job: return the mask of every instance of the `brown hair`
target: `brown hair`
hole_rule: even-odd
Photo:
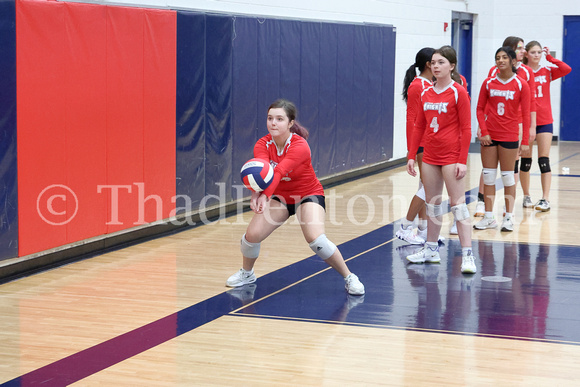
[[[504,41],[502,45],[503,46],[508,46],[512,48],[515,52],[517,50],[517,46],[520,41],[523,43],[524,41],[522,38],[514,36],[508,36]]]
[[[456,83],[463,84],[459,73],[457,69],[457,55],[455,50],[452,46],[446,45],[434,51],[436,52],[433,53],[437,53],[446,58],[450,63],[454,65],[454,69],[451,72],[451,77]]]
[[[525,47],[526,52],[528,52],[535,46],[539,46],[541,50],[542,48],[541,44],[537,41],[530,41]],[[528,59],[527,56],[524,56],[523,61],[524,65],[528,63]]]
[[[287,100],[283,99],[278,99],[269,106],[268,111],[271,109],[282,108],[285,112],[290,121],[294,121],[294,123],[290,129],[291,132],[297,134],[307,140],[309,136],[309,131],[298,123],[296,119],[297,113],[297,109],[295,105],[291,102]]]

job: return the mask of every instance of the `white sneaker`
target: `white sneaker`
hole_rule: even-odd
[[[509,217],[505,216],[502,222],[501,229],[501,231],[505,231],[509,232],[513,231],[513,217]]]
[[[475,258],[471,252],[466,255],[462,256],[461,272],[465,274],[475,274],[477,270],[475,263]]]
[[[533,202],[532,201],[530,196],[526,195],[525,194],[523,201],[523,207],[526,208],[533,208],[534,206]]]
[[[365,294],[365,290],[364,286],[360,281],[358,277],[355,274],[351,273],[344,279],[345,281],[345,288],[348,293],[352,295],[361,295]]]
[[[256,281],[256,277],[253,270],[249,271],[245,271],[243,268],[228,278],[226,282],[226,286],[231,287],[237,287],[252,283]]]
[[[540,199],[536,205],[535,206],[535,210],[540,210],[538,211],[545,212],[550,211],[551,208],[550,205],[549,201],[548,201],[544,199]]]
[[[495,219],[493,218],[486,218],[484,217],[481,221],[477,222],[474,226],[475,229],[481,230],[495,228],[497,227],[497,223]]]
[[[458,233],[456,221],[454,221],[451,228],[450,229],[450,234],[453,235],[458,235]]]
[[[478,199],[476,206],[474,217],[483,217],[485,213],[485,204],[483,201],[479,201]]]
[[[400,239],[407,242],[408,243],[417,245],[421,245],[425,243],[425,239],[417,235],[413,232],[413,229],[411,225],[406,228],[405,229],[401,223],[401,228],[396,232],[395,236]]]
[[[426,228],[423,230],[418,229],[417,232],[417,236],[425,241],[427,241],[427,228]],[[439,235],[438,240],[439,243],[444,243],[445,239],[443,236]]]
[[[433,250],[430,248],[425,246],[416,253],[408,256],[405,258],[412,263],[440,263],[440,257],[438,249]]]

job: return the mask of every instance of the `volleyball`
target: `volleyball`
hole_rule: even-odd
[[[249,189],[255,192],[260,192],[266,189],[272,182],[274,174],[274,169],[267,160],[253,158],[246,162],[241,169],[241,178],[244,185]]]

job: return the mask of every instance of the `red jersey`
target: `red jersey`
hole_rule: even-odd
[[[533,70],[536,87],[537,117],[537,125],[545,125],[553,123],[550,93],[550,82],[566,75],[571,72],[571,67],[565,63],[547,54],[546,59],[557,67],[547,66],[540,66],[537,70]]]
[[[417,116],[421,113],[421,95],[424,90],[432,85],[432,81],[420,76],[416,76],[409,86],[407,92],[407,104],[406,125],[407,147],[407,151],[409,151],[411,144],[411,137],[417,120]]]
[[[445,165],[457,163],[466,164],[471,138],[471,120],[470,101],[467,91],[464,87],[453,81],[443,91],[436,91],[432,86],[424,91],[421,97],[421,107],[424,113],[419,115],[412,137],[412,143],[407,159],[414,159],[421,141],[424,140],[424,149],[423,162],[434,165]]]
[[[477,107],[477,117],[482,136],[490,135],[492,140],[501,141],[519,141],[519,125],[520,109],[522,114],[524,128],[529,128],[530,124],[530,91],[527,83],[518,76],[514,74],[509,80],[503,81],[496,76],[486,79],[483,83],[480,92]],[[523,130],[522,139],[522,144],[528,145],[529,139],[529,130]]]
[[[532,69],[528,66],[520,62],[516,66],[516,74],[521,78],[528,83],[528,85],[530,92],[530,112],[536,112],[537,110],[536,97],[535,93],[536,87]],[[489,71],[488,77],[493,77],[497,75],[498,69],[495,65]],[[520,118],[519,122],[523,122]]]
[[[262,159],[269,160],[274,169],[274,175],[272,183],[263,193],[269,197],[274,194],[279,197],[283,198],[287,204],[293,204],[299,201],[302,197],[313,195],[324,195],[323,187],[317,178],[311,162],[311,150],[306,140],[297,134],[291,133],[284,146],[280,151],[276,145],[270,134],[267,135],[258,140],[254,148],[254,157]]]

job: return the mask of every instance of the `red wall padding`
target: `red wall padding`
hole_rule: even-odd
[[[83,4],[18,0],[17,5],[17,97],[18,149],[19,252],[21,256],[101,235],[129,228],[141,223],[167,218],[175,207],[171,200],[175,195],[175,130],[176,12]],[[112,189],[101,186],[118,185],[118,203],[112,200]]]

